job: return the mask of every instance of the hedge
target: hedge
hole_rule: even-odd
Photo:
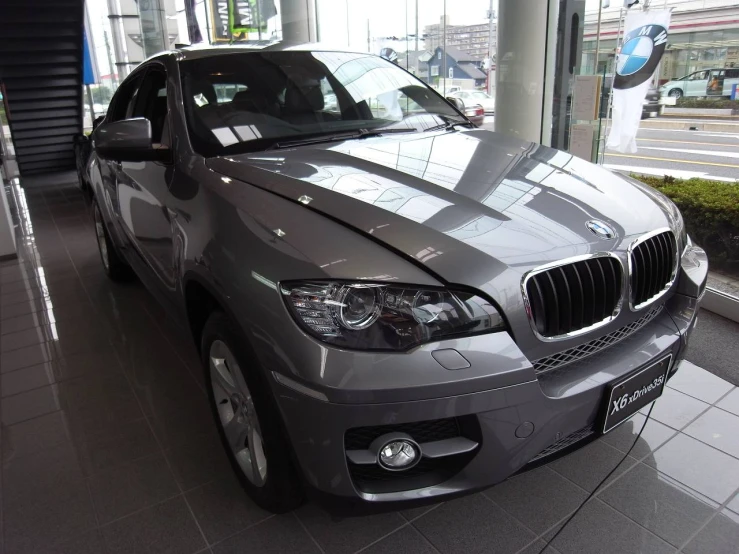
[[[732,100],[724,98],[707,98],[703,99],[699,98],[687,98],[683,97],[677,100],[676,107],[683,108],[708,109],[734,109],[739,110],[739,100]]]
[[[705,249],[712,264],[717,266],[735,269],[739,268],[739,184],[695,178],[683,180],[667,176],[661,177],[634,175],[634,177],[660,191],[673,200],[680,210],[686,223],[688,231],[693,241]]]

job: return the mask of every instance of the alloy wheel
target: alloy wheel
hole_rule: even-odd
[[[215,340],[211,345],[209,353],[210,379],[220,423],[235,458],[243,473],[252,484],[260,487],[265,484],[267,473],[267,463],[261,431],[253,399],[236,359],[228,346],[222,340]]]

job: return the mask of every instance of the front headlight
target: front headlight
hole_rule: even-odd
[[[403,351],[423,343],[455,336],[505,330],[504,320],[496,308],[488,301],[471,293],[397,285],[363,283],[311,282],[282,282],[280,288],[289,310],[300,326],[310,334],[320,340],[340,347],[364,350],[390,350]]]
[[[674,229],[673,231],[678,238],[678,246],[679,250],[678,255],[682,254],[688,244],[689,240],[686,226],[682,215],[679,209],[676,206],[674,211],[675,217]]]

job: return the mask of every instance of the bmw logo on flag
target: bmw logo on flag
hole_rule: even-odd
[[[614,89],[631,89],[647,81],[653,74],[664,52],[667,41],[667,31],[663,26],[652,24],[638,27],[627,34],[624,38],[624,42],[618,57]]]

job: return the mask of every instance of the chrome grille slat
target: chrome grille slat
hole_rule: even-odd
[[[637,240],[629,250],[630,280],[630,286],[631,290],[630,303],[633,309],[639,309],[657,299],[669,289],[675,277],[677,257],[675,239],[673,233],[667,229]]]
[[[590,256],[575,258],[533,270],[524,278],[523,289],[533,328],[539,337],[545,340],[561,340],[610,322],[621,307],[623,280],[623,270],[620,259],[611,253],[600,253]]]
[[[606,335],[569,349],[534,361],[533,365],[537,375],[538,375],[580,360],[597,353],[623,340],[645,326],[657,316],[662,309],[662,306],[657,306],[650,310],[637,320]]]

